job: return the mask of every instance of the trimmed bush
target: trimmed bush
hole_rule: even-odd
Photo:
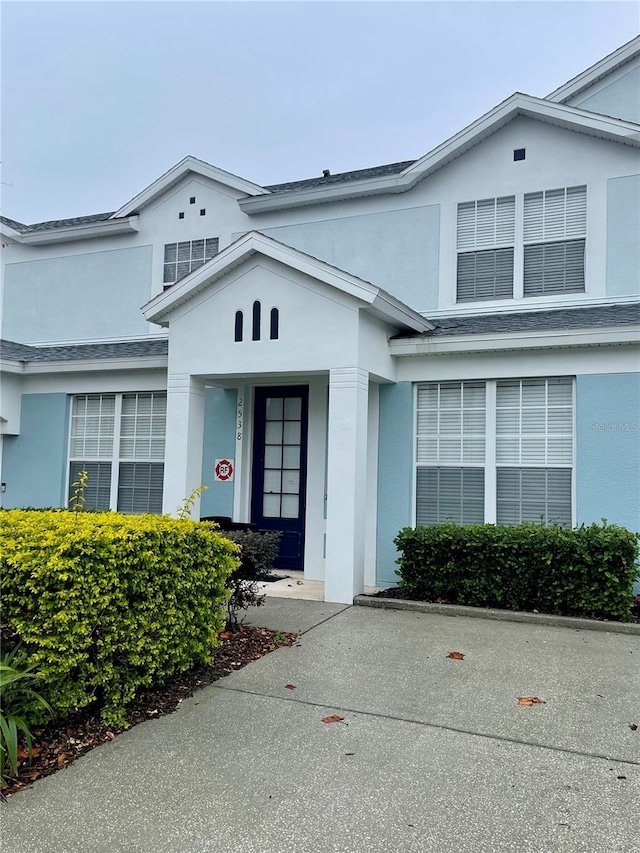
[[[40,691],[58,715],[64,716],[96,703],[105,725],[124,725],[125,709],[139,687],[157,684],[170,675],[210,658],[224,624],[227,597],[226,578],[238,565],[235,546],[209,527],[189,520],[176,520],[165,516],[9,510],[0,514],[0,559],[3,620],[16,631],[26,653],[26,663],[44,677]]]
[[[394,541],[400,553],[399,586],[416,599],[515,610],[536,610],[547,613],[629,621],[633,583],[637,573],[638,535],[625,529],[604,523],[580,527],[573,530],[529,524],[510,526],[446,524],[402,529]]]
[[[239,623],[239,612],[251,606],[259,606],[264,604],[265,595],[258,592],[257,582],[269,576],[279,552],[280,533],[268,531],[237,530],[233,531],[224,531],[222,535],[239,546],[240,566],[227,578],[227,586],[231,591],[227,606],[227,617],[228,627],[235,630]]]

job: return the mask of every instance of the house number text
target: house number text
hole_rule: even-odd
[[[244,400],[242,396],[239,396],[237,401],[236,424],[236,441],[242,441],[243,431],[243,422]]]

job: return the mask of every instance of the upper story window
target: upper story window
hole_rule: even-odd
[[[197,240],[165,244],[164,251],[164,266],[163,283],[168,284],[175,283],[203,264],[217,254],[219,250],[219,238],[208,238]]]
[[[463,302],[543,296],[585,291],[586,199],[586,185],[461,203],[457,210],[457,302]]]
[[[515,222],[515,196],[508,196],[458,204],[457,235],[457,302],[489,299],[513,298]]]
[[[571,292],[583,292],[585,288],[584,261],[586,232],[586,185],[526,194],[524,198],[524,296],[550,295]]]

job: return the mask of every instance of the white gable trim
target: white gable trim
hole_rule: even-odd
[[[18,231],[12,227],[7,224],[0,222],[0,233],[2,236],[16,241],[21,242],[22,234]]]
[[[166,326],[173,311],[251,257],[258,254],[270,258],[356,298],[369,307],[370,312],[389,323],[417,331],[425,331],[435,328],[431,322],[390,294],[372,284],[258,232],[252,231],[237,240],[205,264],[143,306],[142,310],[146,320]]]
[[[140,210],[180,181],[190,173],[198,174],[251,196],[268,194],[267,190],[255,184],[196,158],[192,156],[187,156],[123,206],[112,215],[111,219],[127,216]]]
[[[519,116],[523,116],[558,126],[565,129],[616,142],[640,147],[640,125],[520,93],[516,93],[418,160],[398,175],[311,188],[305,191],[295,190],[259,197],[240,199],[238,204],[245,213],[251,214],[370,195],[405,192],[424,179],[466,152]]]
[[[546,96],[546,100],[559,103],[565,102],[591,86],[640,54],[640,36],[637,36],[552,92]]]

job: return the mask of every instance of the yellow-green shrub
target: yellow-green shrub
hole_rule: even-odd
[[[236,547],[207,525],[161,516],[127,516],[114,513],[86,513],[12,510],[0,513],[0,559],[3,620],[16,630],[28,654],[27,662],[45,677],[41,691],[58,715],[65,715],[97,702],[104,724],[115,725],[124,723],[124,709],[139,687],[158,683],[170,675],[209,658],[225,621],[226,578],[237,566]]]

